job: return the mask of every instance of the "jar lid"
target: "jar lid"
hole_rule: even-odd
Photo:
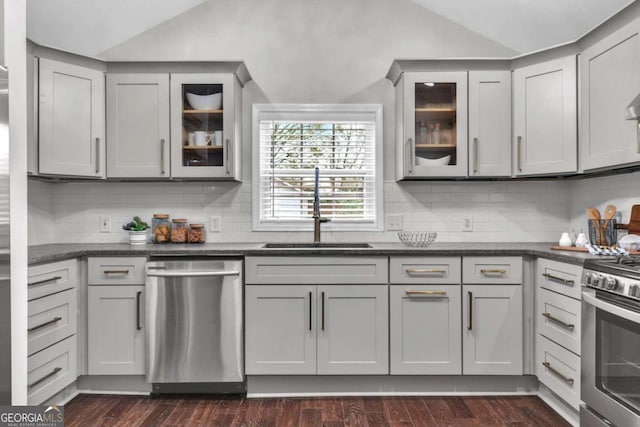
[[[188,219],[176,218],[171,221],[174,223],[186,223]]]
[[[190,228],[204,228],[204,224],[190,224]]]
[[[167,219],[169,218],[169,214],[155,214],[154,213],[153,218],[160,219]]]

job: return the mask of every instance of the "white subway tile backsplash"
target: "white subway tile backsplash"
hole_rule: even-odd
[[[310,232],[252,232],[252,186],[248,183],[215,182],[211,183],[166,182],[162,183],[119,183],[91,182],[59,184],[29,181],[29,244],[75,242],[127,242],[127,235],[120,227],[136,214],[149,221],[154,213],[168,213],[173,217],[186,217],[192,222],[203,222],[208,226],[209,216],[221,216],[222,232],[206,234],[208,241],[233,242],[270,241],[306,241],[310,239]],[[438,241],[473,242],[556,241],[562,231],[567,230],[575,208],[569,201],[572,190],[579,182],[550,181],[528,182],[403,182],[385,181],[384,186],[384,212],[402,214],[404,229],[411,231],[430,230],[438,232]],[[398,242],[396,232],[333,232],[326,229],[322,238],[328,241],[359,241]],[[111,215],[112,233],[98,232],[98,219],[100,215]],[[474,228],[473,232],[462,232],[462,219],[469,216],[473,218]]]

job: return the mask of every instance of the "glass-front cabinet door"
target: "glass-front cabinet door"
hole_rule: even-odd
[[[405,178],[462,176],[467,176],[467,72],[406,72],[404,76],[403,98],[404,102],[404,130],[403,169]]]
[[[233,74],[217,74],[171,74],[171,146],[172,178],[221,178],[236,179],[238,171],[238,163],[239,129],[236,129],[235,116],[240,103],[239,97],[240,89]]]

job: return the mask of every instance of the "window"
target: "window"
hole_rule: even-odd
[[[325,228],[337,230],[380,230],[382,221],[382,161],[381,157],[382,107],[378,105],[253,105],[253,195],[253,221],[255,230],[306,230],[314,228],[312,222],[315,167],[319,168],[319,191],[321,215],[332,220]]]

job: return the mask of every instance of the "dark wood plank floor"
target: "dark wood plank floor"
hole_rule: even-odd
[[[566,422],[539,398],[527,396],[500,397],[392,397],[280,399],[249,399],[232,396],[188,395],[176,395],[156,397],[82,394],[65,405],[65,427],[88,426],[219,426],[317,426],[330,427],[363,426],[530,426],[569,426]]]

